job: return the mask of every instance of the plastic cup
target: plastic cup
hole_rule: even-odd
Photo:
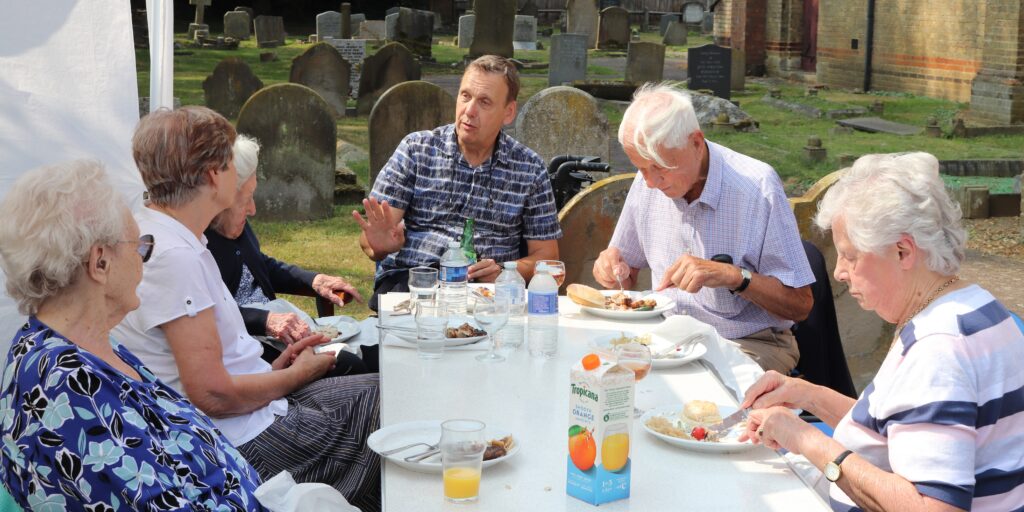
[[[444,492],[445,500],[454,503],[474,502],[478,500],[483,457],[486,446],[484,435],[485,423],[475,420],[459,420],[445,421],[442,425],[442,434],[440,444],[442,459]]]
[[[444,307],[436,302],[418,301],[415,310],[415,319],[417,327],[417,346],[418,356],[423,359],[440,359],[444,352],[445,334],[448,318]]]

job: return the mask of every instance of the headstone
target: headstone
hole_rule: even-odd
[[[728,118],[728,123],[732,125],[735,131],[754,132],[758,131],[758,123],[747,113],[730,101],[708,94],[691,91],[691,101],[699,123],[705,130],[709,130],[717,119],[724,113]]]
[[[338,52],[351,66],[350,79],[350,95],[357,98],[357,95],[363,62],[366,55],[366,41],[357,39],[342,39],[340,40],[333,40],[329,42]]]
[[[231,119],[237,117],[243,105],[254,93],[263,87],[263,83],[254,74],[249,66],[241,59],[237,57],[228,57],[219,62],[211,74],[204,81],[202,85],[204,92],[206,106],[218,112],[225,117]],[[237,14],[246,15],[241,12]]]
[[[415,54],[424,57],[430,57],[432,53],[432,44],[435,14],[433,12],[408,8],[401,8],[397,19],[395,36],[395,40],[404,45]]]
[[[316,17],[316,31],[318,39],[322,41],[326,37],[341,38],[342,13],[334,11],[327,11],[318,14]]]
[[[419,80],[402,83],[391,87],[380,97],[369,116],[370,182],[371,187],[378,173],[387,162],[403,138],[410,133],[422,130],[428,130],[453,122],[455,111],[455,101],[452,96],[436,85]]]
[[[513,39],[516,16],[516,0],[490,0],[475,3],[474,13],[477,17],[474,24],[474,34],[469,53],[469,58],[474,58],[484,55],[492,54],[507,57],[513,57]]]
[[[338,51],[331,45],[325,42],[316,44],[297,57],[293,59],[290,72],[289,82],[303,85],[315,91],[332,107],[335,117],[345,117],[346,103],[349,96],[351,68],[349,62],[342,58]]]
[[[359,27],[358,38],[366,40],[386,40],[386,22],[382,20],[368,20],[361,23]]]
[[[515,20],[513,40],[513,48],[516,50],[537,50],[537,21],[535,17],[524,15],[516,15]]]
[[[386,10],[385,15],[398,14],[400,10],[400,7],[395,6],[397,7],[392,7]]]
[[[526,16],[531,16],[535,18],[539,15],[539,9],[537,3],[533,0],[527,0],[519,9],[518,14]]]
[[[458,37],[458,42],[459,48],[470,48],[472,44],[476,18],[475,14],[467,14],[469,15],[464,15],[459,18]]]
[[[688,88],[692,90],[703,89],[709,89],[717,96],[726,99],[730,99],[731,75],[731,60],[732,52],[729,48],[709,44],[699,47],[688,49]]]
[[[687,2],[682,5],[682,19],[687,24],[694,25],[698,25],[702,23],[704,18],[704,5],[700,2]]]
[[[662,37],[665,35],[668,27],[671,22],[681,21],[681,16],[678,14],[662,14],[659,20],[659,33]]]
[[[597,41],[597,25],[599,14],[595,0],[567,0],[566,14],[567,18],[567,33],[583,34],[587,36],[587,48],[594,48]]]
[[[892,122],[876,117],[863,117],[835,121],[842,126],[848,126],[856,130],[872,133],[883,133],[897,135],[914,135],[921,132],[921,127]]]
[[[421,76],[420,64],[404,46],[398,43],[388,43],[374,54],[364,60],[358,92],[357,112],[361,115],[368,115],[379,97],[393,86],[406,81],[419,80]]]
[[[257,47],[262,48],[269,48],[279,46],[285,44],[285,36],[283,22],[283,18],[278,16],[266,16],[262,15],[256,17],[253,21]]]
[[[246,12],[249,16],[249,19],[252,20],[255,18],[255,12],[253,8],[249,7],[241,6],[239,6],[234,9],[234,11],[242,12]]]
[[[688,30],[686,24],[680,21],[673,21],[669,23],[663,38],[663,43],[667,46],[683,46],[687,44],[687,36]]]
[[[587,93],[573,87],[556,86],[543,89],[523,105],[516,121],[516,139],[534,150],[546,163],[558,155],[570,154],[601,157],[603,162],[609,162],[609,124],[596,100]]]
[[[549,73],[548,86],[555,86],[579,80],[586,80],[587,60],[587,37],[582,34],[555,34],[551,38]]]
[[[251,21],[247,13],[243,11],[227,11],[224,15],[224,35],[228,37],[232,37],[236,39],[243,40],[249,39],[251,35]]]
[[[188,39],[194,39],[196,30],[206,30],[208,35],[209,26],[205,23],[204,16],[205,7],[211,5],[211,0],[189,0],[189,4],[195,6],[195,14],[194,23],[191,23],[188,28]]]
[[[625,77],[625,81],[634,83],[655,82],[661,82],[663,75],[665,52],[665,46],[657,43],[647,42],[631,42],[628,47]]]
[[[362,13],[356,13],[351,15],[350,20],[350,27],[352,37],[356,37],[359,33],[361,24],[366,21],[366,16]]]
[[[350,39],[352,35],[351,16],[351,3],[342,3],[341,8],[341,20],[340,35],[341,39]]]
[[[269,86],[254,94],[242,109],[237,122],[237,131],[254,137],[262,143],[257,171],[260,184],[255,195],[258,215],[260,220],[311,220],[327,218],[332,216],[337,137],[336,124],[329,105],[313,90],[297,84],[286,83]]]
[[[703,19],[701,25],[701,33],[705,35],[713,33],[714,29],[714,21],[715,13],[711,11],[704,12]]]
[[[607,49],[624,48],[629,44],[630,40],[629,11],[621,7],[608,7],[601,11],[599,21],[599,33],[596,47],[600,49]]]
[[[600,253],[610,242],[623,206],[634,179],[634,174],[630,173],[607,178],[595,183],[575,196],[574,200],[562,210],[559,221],[564,236],[559,242],[559,257],[564,262],[566,282],[583,284],[599,287],[594,278],[592,270]],[[646,272],[642,272],[637,287],[648,288],[648,283],[644,282]],[[645,280],[650,281],[649,274]]]
[[[396,13],[387,14],[385,17],[385,39],[388,41],[394,41],[396,36],[397,29],[397,25],[399,13],[395,12]]]
[[[745,51],[738,48],[732,48],[731,62],[730,85],[731,90],[742,91],[745,87],[745,76],[746,72],[745,61]]]

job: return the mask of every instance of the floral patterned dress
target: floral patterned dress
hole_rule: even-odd
[[[0,479],[23,507],[37,511],[190,510],[243,511],[264,509],[252,494],[260,483],[258,474],[212,424],[211,420],[175,391],[155,378],[132,353],[111,339],[115,353],[141,376],[141,382],[126,376],[96,356],[80,348],[32,316],[14,338],[0,382],[0,437],[2,457]]]

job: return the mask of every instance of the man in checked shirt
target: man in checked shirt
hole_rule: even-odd
[[[808,316],[813,303],[810,286],[815,280],[805,254],[794,217],[777,173],[767,164],[704,139],[688,94],[664,84],[647,84],[637,92],[620,125],[618,138],[627,156],[639,171],[629,192],[609,247],[601,253],[593,268],[594,279],[607,288],[632,287],[641,268],[651,268],[654,286],[675,298],[677,311],[714,326],[722,337],[735,340],[760,366],[787,374],[799,361],[799,351],[790,327]],[[727,255],[732,263],[718,261],[717,255]]]
[[[494,282],[503,262],[517,260],[519,272],[529,281],[536,260],[559,259],[558,243],[561,233],[550,182],[543,160],[534,152],[500,130],[515,119],[519,81],[515,66],[505,58],[489,55],[470,62],[463,76],[456,102],[455,123],[407,135],[377,177],[370,197],[363,201],[367,217],[352,212],[363,231],[359,241],[366,255],[379,263],[370,308],[376,310],[378,296],[389,291],[407,291],[407,269],[417,266],[437,266],[449,240],[458,240],[467,218],[475,219],[474,246],[480,259],[468,269],[471,281]],[[525,239],[526,255],[520,252]]]

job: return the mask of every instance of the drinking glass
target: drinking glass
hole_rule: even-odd
[[[439,359],[443,355],[445,342],[445,333],[448,319],[445,307],[433,300],[421,300],[416,303],[415,310],[415,320],[417,327],[417,348],[419,357],[423,359]]]
[[[490,303],[481,301],[476,304],[474,311],[474,317],[481,328],[487,332],[487,337],[491,344],[489,351],[476,357],[477,360],[485,362],[498,362],[505,361],[505,357],[497,354],[499,339],[494,336],[508,322],[509,310],[509,298],[505,296],[496,296]]]
[[[554,279],[559,287],[560,288],[563,284],[565,280],[565,266],[563,262],[558,260],[538,260],[535,264],[535,271],[537,266],[544,264],[548,266],[551,275]]]
[[[647,376],[651,369],[652,365],[652,356],[650,350],[647,346],[640,343],[634,342],[615,346],[613,351],[617,360],[618,364],[631,370],[634,372],[635,381],[638,382]],[[642,411],[638,408],[634,406],[634,415],[638,417],[642,415]]]
[[[444,492],[445,500],[454,503],[476,502],[478,498],[483,457],[486,446],[484,435],[485,423],[475,420],[458,419],[443,422],[440,444],[442,459]]]
[[[415,267],[409,270],[408,284],[410,291],[410,308],[414,309],[416,303],[422,300],[432,301],[436,294],[438,286],[438,270],[433,267]]]

